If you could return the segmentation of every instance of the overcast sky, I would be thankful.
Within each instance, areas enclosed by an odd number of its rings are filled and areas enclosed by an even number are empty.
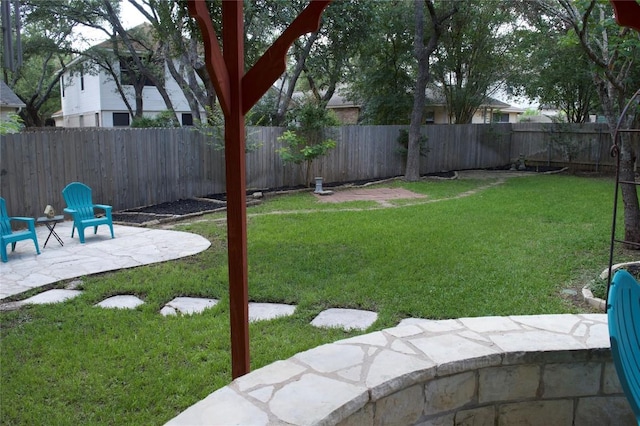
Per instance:
[[[125,0],[121,0],[121,14],[120,14],[123,26],[126,30],[145,22],[144,18],[135,7]],[[86,42],[82,42],[81,37],[76,38],[75,48],[76,47],[80,49],[85,49],[101,42],[107,39],[106,34],[102,31],[90,28],[82,27],[82,29],[77,30],[76,33],[82,34],[82,38],[86,39]]]

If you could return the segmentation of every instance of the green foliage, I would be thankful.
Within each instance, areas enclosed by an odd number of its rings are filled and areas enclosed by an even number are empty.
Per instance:
[[[193,129],[198,132],[207,136],[209,143],[213,146],[215,150],[221,151],[225,149],[225,134],[224,136],[225,120],[224,115],[219,105],[216,103],[215,108],[205,107],[207,112],[208,122],[203,122],[200,120],[195,119]],[[245,127],[245,153],[253,152],[260,148],[263,144],[254,136],[256,132],[249,132],[247,127]],[[246,118],[247,122],[252,122],[251,118],[254,114],[250,111]]]
[[[435,53],[431,71],[444,95],[451,122],[460,124],[471,123],[474,114],[496,87],[500,85],[510,73],[515,42],[513,22],[517,20],[510,2],[486,0],[481,2],[456,2],[458,11],[446,22],[446,28],[439,40],[439,46]]]
[[[409,134],[407,129],[401,129],[398,136],[397,141],[400,146],[398,150],[399,153],[406,158],[408,151]],[[430,151],[427,145],[428,139],[426,135],[421,134],[419,140],[420,151],[420,156],[427,157],[427,153]]]
[[[511,74],[507,82],[515,93],[524,95],[532,99],[538,99],[541,104],[552,106],[562,111],[568,122],[588,122],[590,112],[596,109],[598,105],[597,94],[592,80],[593,66],[579,44],[578,40],[573,33],[563,34],[554,33],[551,28],[540,27],[535,29],[519,31],[519,35],[522,39],[520,50],[515,61],[520,70]],[[533,45],[537,48],[526,48]]]
[[[159,113],[154,117],[136,117],[132,120],[131,127],[134,128],[167,128],[180,127],[179,123],[174,112],[166,110]]]
[[[247,125],[260,126],[276,126],[276,114],[278,101],[278,97],[275,91],[268,90],[266,94],[252,107],[246,117],[246,121]]]
[[[545,127],[550,139],[552,149],[560,153],[565,161],[568,161],[571,166],[574,161],[579,154],[584,151],[590,149],[590,144],[585,144],[580,140],[573,138],[573,132],[574,128],[568,123],[559,121],[555,121],[555,123]]]
[[[333,139],[328,139],[312,145],[308,145],[306,139],[295,132],[291,130],[287,130],[278,138],[285,146],[277,150],[285,163],[293,163],[299,165],[315,159],[326,154],[337,145]]]
[[[349,98],[358,101],[362,106],[362,123],[367,124],[385,125],[398,124],[408,124],[413,104],[413,90],[415,86],[415,59],[412,54],[413,50],[413,9],[412,2],[402,1],[398,2],[368,2],[375,7],[375,13],[366,34],[366,39],[353,54],[350,78]]]
[[[289,128],[277,139],[283,143],[283,147],[277,150],[284,163],[292,163],[300,166],[300,171],[305,185],[310,185],[312,166],[313,162],[323,156],[336,147],[336,141],[330,137],[330,128],[339,125],[339,121],[333,112],[326,109],[325,105],[309,98],[288,113]]]
[[[598,277],[589,284],[589,288],[592,292],[595,297],[604,300],[608,297],[606,293],[608,287],[606,279],[601,279],[599,275]],[[621,270],[625,270],[631,274],[638,281],[640,281],[640,264],[628,264],[620,267]],[[613,276],[617,270],[612,273],[612,277]]]
[[[3,135],[11,133],[17,133],[21,131],[24,127],[24,123],[20,116],[14,113],[9,113],[6,119],[0,121],[0,135]]]

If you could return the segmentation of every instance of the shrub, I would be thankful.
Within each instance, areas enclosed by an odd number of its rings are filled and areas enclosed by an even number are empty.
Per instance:
[[[305,185],[311,185],[311,177],[312,165],[315,160],[323,156],[336,147],[337,143],[331,136],[330,128],[339,125],[339,121],[333,112],[326,109],[325,105],[313,99],[307,99],[297,107],[292,109],[287,115],[288,129],[277,139],[285,145],[277,151],[285,163],[292,163],[300,166],[300,173]]]
[[[174,112],[167,110],[159,113],[153,118],[149,117],[136,117],[132,120],[131,127],[134,128],[165,128],[180,127],[179,123]]]
[[[6,120],[0,121],[0,135],[3,135],[11,133],[19,133],[24,127],[24,123],[20,116],[14,113],[9,113]]]

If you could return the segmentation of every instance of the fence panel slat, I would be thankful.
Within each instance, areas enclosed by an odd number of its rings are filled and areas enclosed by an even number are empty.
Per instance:
[[[214,137],[189,128],[169,129],[114,129],[85,128],[43,130],[4,135],[0,141],[0,192],[7,201],[10,215],[40,216],[48,203],[61,213],[64,206],[60,190],[69,182],[80,181],[92,187],[96,201],[110,204],[117,210],[225,192],[224,150],[216,148]],[[427,138],[428,153],[420,161],[422,174],[453,170],[496,167],[512,164],[522,155],[529,164],[564,166],[568,165],[599,171],[611,170],[615,163],[609,155],[611,139],[606,123],[576,125],[558,124],[518,123],[514,124],[430,125],[423,127],[422,132]],[[313,164],[311,180],[318,174],[327,183],[386,178],[403,174],[407,163],[398,146],[399,131],[407,126],[351,126],[336,128],[337,148]],[[300,167],[284,163],[276,151],[281,145],[277,138],[283,133],[283,128],[267,127],[251,127],[247,129],[249,141],[259,147],[246,155],[246,170],[247,187],[254,190],[300,185]]]

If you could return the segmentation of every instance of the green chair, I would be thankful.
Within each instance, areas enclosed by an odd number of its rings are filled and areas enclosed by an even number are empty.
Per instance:
[[[114,238],[114,234],[112,220],[112,207],[108,205],[98,204],[93,204],[91,188],[84,184],[79,182],[72,182],[62,190],[62,194],[67,206],[63,211],[73,217],[73,226],[71,236],[73,238],[75,230],[77,227],[79,238],[81,243],[85,243],[85,238],[84,231],[86,227],[94,227],[94,234],[96,234],[98,226],[103,225],[107,225],[110,229],[111,237]],[[94,209],[99,209],[104,211],[104,216],[96,216]]]
[[[615,367],[622,387],[640,426],[640,286],[633,276],[624,270],[618,270],[614,276],[609,291],[607,306],[608,325],[610,337],[611,349]]]
[[[15,251],[16,242],[24,240],[33,240],[37,254],[40,254],[40,252],[35,229],[35,219],[26,217],[9,217],[6,208],[6,203],[4,198],[0,197],[0,257],[3,262],[7,262],[8,258],[6,248],[8,244],[12,244],[12,252]],[[17,231],[13,231],[11,224],[12,221],[22,222],[27,224],[28,228],[27,230]]]

